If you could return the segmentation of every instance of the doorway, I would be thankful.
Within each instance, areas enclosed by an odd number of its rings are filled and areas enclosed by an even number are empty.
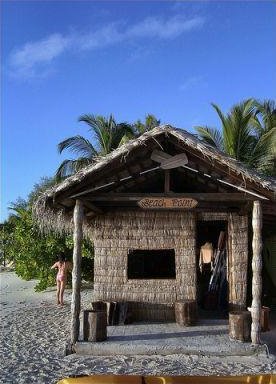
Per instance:
[[[227,268],[227,221],[197,221],[197,228],[197,289],[198,305],[200,310],[204,311],[204,312],[225,314],[228,310],[228,291]]]

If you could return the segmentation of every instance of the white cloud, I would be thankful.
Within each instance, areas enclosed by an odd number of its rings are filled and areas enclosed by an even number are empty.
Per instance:
[[[184,82],[183,81],[179,87],[180,91],[185,91],[191,89],[195,87],[202,86],[206,86],[207,84],[203,77],[201,76],[190,76],[192,77],[188,77]]]
[[[28,43],[14,51],[10,56],[10,72],[17,77],[29,77],[38,76],[49,71],[50,65],[54,60],[70,49],[73,51],[82,51],[93,50],[117,44],[121,42],[143,39],[161,39],[166,40],[176,38],[187,32],[200,28],[204,23],[204,18],[200,17],[187,18],[182,15],[165,18],[149,17],[131,26],[127,27],[121,23],[112,23],[84,34],[76,33],[68,35],[53,34],[41,40]]]
[[[75,39],[78,45],[78,48],[82,50],[90,50],[115,44],[123,40],[124,40],[124,34],[119,31],[119,25],[115,22],[104,27],[89,33],[82,35],[76,36]]]
[[[165,20],[160,18],[152,17],[146,19],[130,28],[129,29],[126,34],[131,37],[135,37],[139,38],[143,37],[152,38],[168,39],[175,38],[186,32],[193,30],[202,26],[204,22],[204,19],[200,17],[196,17],[189,19],[179,15],[178,15]]]
[[[53,34],[46,38],[38,41],[25,44],[23,47],[13,52],[10,56],[10,66],[13,73],[20,76],[30,76],[34,75],[37,69],[42,65],[51,63],[54,59],[60,55],[67,49],[70,44],[70,39],[59,34]]]

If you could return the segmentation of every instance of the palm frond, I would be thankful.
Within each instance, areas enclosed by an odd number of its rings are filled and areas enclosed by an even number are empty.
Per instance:
[[[260,124],[256,124],[256,130],[260,137],[263,134],[276,127],[276,104],[274,100],[264,100],[263,102],[256,100],[254,101],[255,109],[255,115],[259,123]]]
[[[76,159],[67,159],[62,162],[57,170],[55,174],[55,178],[60,181],[61,180],[67,177],[72,175],[85,166],[89,165],[89,164],[93,163],[93,159],[83,158],[80,158]]]
[[[222,127],[225,123],[225,121],[226,117],[218,106],[219,105],[214,104],[216,103],[211,103],[211,104],[216,111],[222,123]]]
[[[78,121],[87,123],[88,124],[92,133],[95,137],[95,140],[98,144],[98,152],[102,153],[106,151],[107,140],[106,139],[106,127],[108,124],[106,118],[102,116],[98,115],[99,116],[88,114],[84,114],[86,115],[81,115],[78,120]]]
[[[134,134],[133,129],[131,125],[127,123],[119,123],[121,124],[117,124],[112,134],[112,136],[110,144],[111,145],[110,150],[113,150],[117,148],[121,145],[123,141],[126,142],[131,139],[134,138]]]
[[[144,133],[160,125],[161,122],[159,118],[158,120],[155,115],[151,114],[147,114],[145,117],[145,119],[144,124],[139,118],[133,125],[133,130],[135,137],[138,137]]]
[[[194,127],[198,133],[201,139],[205,141],[207,143],[223,151],[224,150],[223,143],[223,139],[220,131],[214,128],[212,128],[207,126],[203,127],[201,126],[198,126]]]
[[[58,144],[58,152],[61,153],[65,150],[69,150],[74,153],[78,155],[80,155],[80,154],[84,157],[92,158],[98,154],[96,150],[93,146],[90,141],[83,137],[79,135],[78,135],[66,139]]]

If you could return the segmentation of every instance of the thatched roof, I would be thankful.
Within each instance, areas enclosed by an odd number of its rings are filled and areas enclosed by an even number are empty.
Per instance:
[[[276,183],[275,178],[266,178],[261,176],[253,170],[249,169],[239,162],[200,140],[197,136],[181,129],[174,128],[168,125],[157,127],[137,138],[128,142],[104,157],[97,158],[96,162],[82,169],[78,172],[42,194],[34,205],[34,216],[43,228],[54,227],[63,230],[69,229],[72,215],[69,211],[70,205],[67,201],[74,200],[71,196],[75,196],[76,192],[81,192],[85,186],[87,188],[94,185],[95,194],[98,186],[111,184],[108,192],[113,192],[114,174],[125,165],[127,166],[130,158],[145,150],[152,150],[153,147],[161,149],[163,144],[169,141],[173,142],[176,147],[186,151],[188,153],[209,165],[210,169],[216,168],[216,174],[229,181],[243,186],[264,196],[271,201],[275,201],[276,193]]]

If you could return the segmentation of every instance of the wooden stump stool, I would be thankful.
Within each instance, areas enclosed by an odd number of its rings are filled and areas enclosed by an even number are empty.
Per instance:
[[[197,321],[197,305],[196,301],[192,300],[181,300],[175,302],[175,315],[176,321],[179,325],[184,326],[188,326],[195,325]]]
[[[262,306],[261,315],[261,331],[264,332],[269,331],[269,316],[270,308],[268,307]]]
[[[229,313],[229,337],[236,340],[243,341],[243,342],[250,341],[251,327],[251,313],[248,311],[235,311]]]
[[[95,301],[91,303],[92,310],[99,311],[106,311],[106,306],[107,308],[106,302],[102,301]]]
[[[92,341],[94,342],[103,341],[107,339],[107,322],[106,311],[102,310],[84,310],[83,313],[83,337],[84,341]]]
[[[106,312],[107,320],[107,325],[124,325],[128,320],[128,302],[106,301],[95,301],[91,303],[92,309],[96,311],[101,310]]]

